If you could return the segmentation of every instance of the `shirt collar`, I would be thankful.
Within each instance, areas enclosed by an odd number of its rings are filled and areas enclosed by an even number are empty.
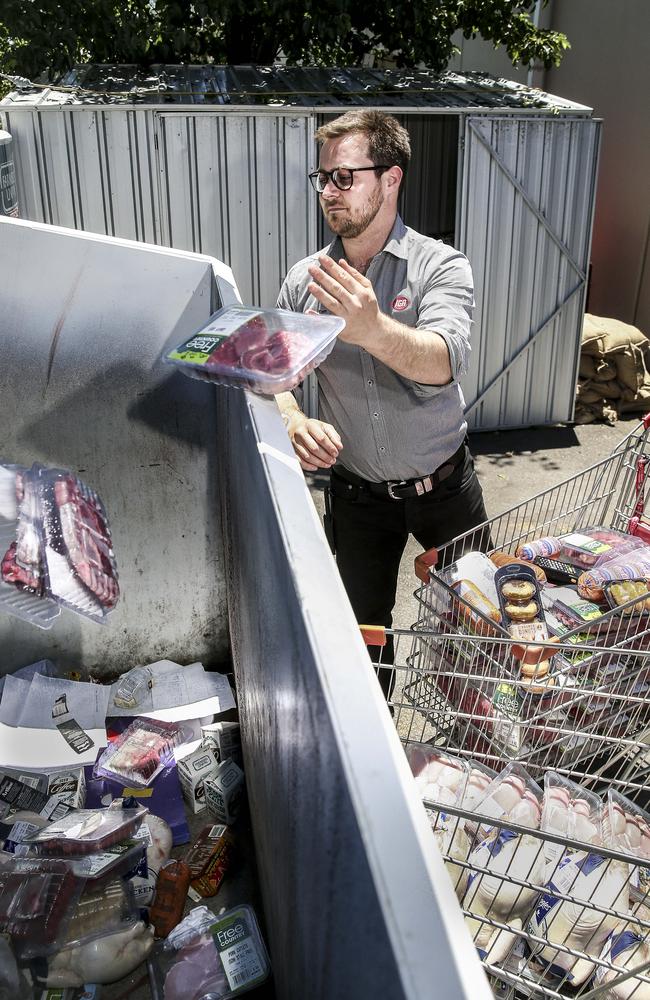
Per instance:
[[[386,243],[379,253],[391,253],[392,255],[402,259],[408,259],[408,252],[407,241],[408,233],[407,228],[404,223],[399,214],[396,217],[393,227]],[[336,260],[345,256],[343,246],[341,239],[337,236],[330,245],[327,252],[329,256]]]

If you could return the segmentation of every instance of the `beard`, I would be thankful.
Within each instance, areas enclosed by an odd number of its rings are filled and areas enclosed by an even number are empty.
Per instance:
[[[350,239],[361,235],[369,226],[377,215],[384,201],[381,187],[379,187],[373,192],[364,206],[355,210],[351,215],[350,210],[346,210],[348,214],[343,212],[330,215],[327,206],[323,207],[326,221],[333,232],[340,237]]]

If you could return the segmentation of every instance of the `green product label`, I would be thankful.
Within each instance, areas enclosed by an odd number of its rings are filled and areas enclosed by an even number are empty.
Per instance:
[[[215,349],[223,340],[227,339],[227,335],[209,334],[198,334],[168,354],[169,360],[179,360],[194,364],[202,365],[206,363]]]
[[[602,613],[596,605],[588,601],[582,601],[570,606],[572,612],[584,621],[592,621],[602,616]]]
[[[246,914],[242,911],[235,911],[212,925],[211,931],[231,990],[238,990],[245,986],[249,987],[262,981],[266,975],[265,962],[262,955],[260,955],[253,937]]]

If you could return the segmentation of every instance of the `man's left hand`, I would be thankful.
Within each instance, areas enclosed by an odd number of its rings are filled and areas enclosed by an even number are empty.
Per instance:
[[[338,336],[340,340],[362,346],[370,342],[379,322],[380,312],[376,297],[371,282],[362,274],[342,258],[338,264],[330,257],[324,255],[319,258],[319,263],[311,265],[308,270],[313,280],[309,286],[310,293],[331,313],[344,319],[347,324]]]

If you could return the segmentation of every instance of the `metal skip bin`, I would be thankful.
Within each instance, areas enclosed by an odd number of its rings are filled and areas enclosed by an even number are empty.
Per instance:
[[[159,362],[164,345],[194,332],[218,306],[239,298],[230,270],[209,257],[10,219],[0,219],[1,328],[0,417],[2,458],[26,464],[36,461],[73,468],[101,493],[111,519],[123,598],[106,626],[97,626],[65,613],[48,633],[0,615],[3,673],[46,656],[70,666],[82,665],[105,677],[161,657],[216,666],[231,653],[236,680],[253,832],[276,991],[281,998],[487,998],[490,992],[410,776],[408,766],[273,399],[190,380]]]

